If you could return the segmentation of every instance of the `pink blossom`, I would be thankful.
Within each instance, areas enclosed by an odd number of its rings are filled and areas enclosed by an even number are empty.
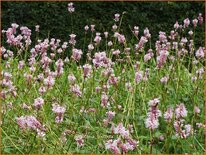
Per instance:
[[[121,154],[121,152],[119,148],[118,147],[119,142],[120,144],[120,139],[114,140],[110,139],[112,140],[108,140],[105,144],[106,151],[107,150],[109,150],[113,152],[111,153],[117,154]]]
[[[203,22],[203,18],[201,13],[200,12],[198,16],[198,20],[200,24],[200,26]]]
[[[144,44],[148,42],[147,38],[143,36],[140,38],[140,39],[139,43],[135,45],[135,49],[138,50],[142,50],[144,46]]]
[[[69,43],[74,46],[76,44],[76,40],[75,39],[76,35],[74,34],[70,34],[70,38]]]
[[[92,66],[88,64],[85,64],[83,67],[84,71],[83,75],[84,73],[84,78],[88,77],[89,76],[90,76],[92,70]]]
[[[174,25],[174,28],[177,29],[179,28],[179,23],[177,21]]]
[[[98,45],[102,39],[99,33],[96,33],[96,35],[94,39],[94,40]]]
[[[63,67],[64,63],[63,63],[62,59],[58,59],[55,64],[57,68],[56,70],[57,74],[57,76],[60,76],[63,72]]]
[[[81,97],[82,95],[82,93],[80,89],[79,85],[75,84],[70,87],[70,91],[76,95],[76,96]]]
[[[157,108],[159,103],[160,102],[158,98],[154,98],[154,99],[149,101],[148,104],[150,106],[149,111],[147,115],[147,117],[145,121],[145,125],[147,129],[148,128],[152,130],[156,129],[157,127],[158,129],[159,123],[158,117],[162,116],[161,115],[161,111]]]
[[[75,9],[72,2],[70,3],[68,3],[68,10],[71,14],[72,13],[76,10]]]
[[[145,28],[144,32],[144,36],[147,38],[151,38],[151,35],[148,28]]]
[[[101,105],[102,107],[106,107],[110,104],[108,102],[109,98],[108,97],[104,92],[101,96]]]
[[[56,118],[55,119],[56,123],[61,123],[63,120],[63,116],[66,110],[66,108],[57,104],[52,104],[52,111],[56,114],[57,114]]]
[[[146,62],[150,60],[153,56],[153,53],[147,53],[144,57],[144,62]]]
[[[187,115],[187,111],[184,104],[182,103],[180,103],[180,104],[176,106],[175,113],[175,115],[177,119],[186,117]]]
[[[105,38],[108,38],[108,32],[104,32]]]
[[[95,53],[93,60],[92,60],[95,67],[99,68],[100,67],[107,67],[111,66],[111,60],[108,58],[107,57],[105,52],[97,52],[99,53]]]
[[[201,113],[200,112],[200,111],[199,107],[195,106],[194,108],[194,112],[197,114]]]
[[[114,134],[118,134],[124,137],[128,137],[129,135],[129,130],[125,130],[127,129],[122,125],[124,124],[120,123],[116,126],[118,127],[114,127],[113,130]]]
[[[91,31],[94,32],[95,30],[95,25],[90,25],[91,27]]]
[[[120,54],[120,50],[118,49],[111,52],[113,53],[111,54],[115,55],[119,55]]]
[[[41,26],[37,25],[35,27],[35,31],[38,32],[39,32],[39,27]]]
[[[117,22],[119,21],[120,14],[117,13],[113,16],[115,16],[115,20],[114,18],[115,22]]]
[[[76,142],[78,147],[80,147],[84,146],[84,140],[82,135],[76,135],[78,136],[74,136],[76,137],[74,138]]]
[[[84,27],[85,31],[88,31],[89,30],[89,26],[87,25]]]
[[[68,77],[69,82],[74,83],[76,79],[76,78],[73,74],[69,74]]]
[[[51,76],[48,76],[48,77],[44,79],[44,85],[48,87],[47,88],[51,89],[55,83],[55,79]]]
[[[139,71],[135,73],[135,82],[138,83],[142,80],[143,76],[143,72],[141,71]]]
[[[204,58],[205,49],[203,47],[199,47],[199,49],[195,52],[197,53],[195,53],[197,58]]]
[[[93,44],[89,44],[88,46],[88,50],[91,51],[95,48],[94,47]]]
[[[161,83],[166,84],[168,82],[169,78],[168,74],[167,76],[162,77],[160,80]]]
[[[46,88],[42,86],[41,86],[38,91],[40,91],[38,92],[42,95],[46,92]]]
[[[44,99],[41,97],[39,97],[34,100],[34,104],[33,104],[36,109],[39,110],[42,106],[44,103]]]
[[[112,28],[114,31],[118,29],[116,28],[118,28],[116,24],[115,23],[112,27]]]
[[[116,32],[115,34],[117,34],[114,36],[117,36],[118,42],[122,44],[124,44],[126,41],[125,36],[120,34]]]
[[[72,57],[75,61],[79,61],[80,60],[83,53],[82,54],[82,50],[74,48],[73,50],[72,48]]]
[[[160,102],[159,98],[155,98],[151,100],[148,102],[148,104],[151,108],[151,106],[154,107],[152,106],[157,106]]]
[[[171,122],[171,121],[173,117],[173,110],[170,106],[168,109],[167,107],[167,110],[164,114],[164,118],[166,122]]]
[[[17,119],[17,123],[21,129],[26,129],[26,128],[35,130],[40,129],[42,129],[42,126],[40,122],[33,116],[23,116],[15,118]]]
[[[113,75],[112,73],[108,81],[110,85],[111,84],[115,86],[117,86],[117,84],[120,78],[119,77],[115,77],[114,73]]]
[[[170,53],[166,50],[161,50],[159,54],[159,56],[157,56],[157,68],[159,69],[166,63],[167,57],[169,54]]]
[[[197,19],[193,19],[192,22],[194,27],[196,27],[198,22],[198,20]]]
[[[189,26],[190,22],[189,18],[186,18],[184,21],[184,27],[187,28]]]
[[[110,111],[106,112],[109,122],[110,121],[111,121],[115,115],[115,112],[111,111]]]

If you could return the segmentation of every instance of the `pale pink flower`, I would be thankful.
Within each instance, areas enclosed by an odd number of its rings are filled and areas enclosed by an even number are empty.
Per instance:
[[[177,119],[186,117],[187,115],[187,111],[184,104],[182,103],[180,103],[180,104],[176,106],[175,113],[175,115]]]
[[[162,84],[166,84],[168,82],[169,78],[168,74],[167,76],[162,77],[160,80],[160,81]]]
[[[135,45],[135,49],[138,50],[142,50],[144,46],[144,44],[148,42],[147,38],[143,36],[140,38],[140,39],[139,43]]]
[[[76,142],[78,147],[80,147],[84,146],[84,140],[82,135],[76,135],[78,136],[74,136],[76,137],[74,138]]]
[[[165,43],[167,42],[167,37],[165,32],[160,31],[159,34],[159,41]]]
[[[148,104],[150,106],[149,111],[147,115],[147,117],[145,121],[145,125],[147,129],[148,127],[150,130],[154,130],[154,129],[158,128],[159,124],[158,116],[159,118],[161,115],[161,111],[157,108],[160,101],[159,102],[159,98],[154,98],[154,99],[149,101]]]
[[[85,31],[88,31],[89,30],[89,26],[87,25],[84,27]]]
[[[113,75],[112,73],[108,81],[109,83],[110,84],[111,84],[115,86],[117,86],[118,80],[119,82],[120,77],[115,77],[114,73]]]
[[[108,101],[109,99],[107,95],[103,92],[101,96],[101,106],[105,108],[106,107],[109,105]]]
[[[105,38],[108,38],[108,32],[104,32]]]
[[[80,60],[83,53],[82,50],[74,48],[73,50],[72,48],[72,57],[75,61],[79,61]]]
[[[75,84],[76,85],[72,85],[70,88],[70,91],[76,95],[76,96],[81,97],[82,95],[82,93],[80,89],[79,85]]]
[[[200,111],[199,107],[195,106],[194,108],[194,112],[197,114],[201,113],[200,112]]]
[[[42,107],[44,103],[44,99],[41,97],[39,97],[34,100],[34,104],[33,104],[36,109],[38,110]]]
[[[84,78],[88,77],[88,75],[89,77],[92,71],[92,66],[88,64],[86,64],[83,66],[84,71],[83,75],[84,73]]]
[[[204,58],[205,49],[203,47],[199,47],[199,49],[195,52],[197,53],[195,53],[197,58]]]
[[[127,129],[123,126],[123,123],[120,123],[116,126],[118,127],[115,127],[112,129],[114,133],[114,134],[118,134],[124,137],[128,137],[129,135],[129,130],[125,130]]]
[[[116,37],[117,38],[119,43],[124,44],[126,41],[125,36],[120,34],[121,33],[115,32],[114,37]]]
[[[112,111],[107,111],[109,112],[106,112],[109,122],[110,121],[112,120],[116,113]]]
[[[115,16],[115,20],[114,18],[115,22],[117,22],[119,21],[120,14],[117,13],[113,16]]]
[[[48,87],[47,88],[51,89],[55,83],[55,79],[51,76],[48,76],[48,77],[44,79],[44,85]]]
[[[71,14],[72,13],[76,10],[75,9],[72,2],[70,3],[68,3],[68,10]]]
[[[105,144],[105,146],[106,150],[110,150],[112,153],[117,154],[121,154],[121,152],[119,148],[118,147],[119,142],[120,144],[120,139],[114,140],[110,139],[112,140],[108,140]]]
[[[153,106],[157,106],[160,102],[159,98],[155,98],[151,100],[148,102],[148,104],[150,107]]]
[[[148,28],[145,28],[144,32],[144,36],[147,38],[151,38],[151,35]]]
[[[66,110],[67,109],[63,106],[61,106],[57,104],[52,104],[52,111],[57,115],[55,119],[56,124],[57,123],[61,123],[63,120],[63,116]]]
[[[94,32],[95,30],[95,25],[90,25],[91,27],[91,31]]]
[[[187,33],[191,36],[193,35],[193,31],[191,30]]]
[[[118,29],[116,28],[118,28],[116,24],[115,23],[112,27],[112,28],[114,31]]]
[[[157,68],[159,69],[166,63],[167,57],[169,54],[170,53],[166,50],[161,50],[159,54],[159,56],[157,56]]]
[[[98,45],[102,39],[100,35],[99,36],[97,32],[96,35],[94,39],[94,43],[95,41]]]
[[[74,34],[70,34],[70,38],[69,43],[74,46],[76,43],[76,39],[75,41],[76,35]]]
[[[41,26],[37,25],[35,27],[35,31],[38,32],[39,32],[39,27]]]
[[[143,76],[143,72],[141,71],[137,71],[135,74],[135,82],[138,83],[142,80]]]
[[[92,60],[94,65],[96,68],[103,67],[107,67],[111,66],[111,60],[108,58],[107,57],[105,52],[97,52],[99,53],[95,53],[93,60]]]
[[[189,18],[186,18],[184,21],[184,27],[187,28],[189,26],[190,22]]]
[[[192,22],[194,27],[196,27],[198,22],[198,20],[197,19],[193,19]]]
[[[46,92],[46,88],[42,86],[38,89],[38,90],[41,95],[42,95]]]
[[[179,28],[179,23],[177,21],[174,25],[174,28],[177,29]]]
[[[112,41],[109,41],[108,44],[109,48],[110,47],[113,45]]]
[[[121,147],[122,151],[126,153],[131,150],[134,150],[134,146],[127,142],[123,144],[120,144],[120,149]]]
[[[69,74],[68,77],[68,81],[72,83],[74,83],[76,79],[76,78],[73,74]]]
[[[26,129],[26,128],[35,130],[40,129],[42,129],[42,126],[40,122],[33,116],[23,116],[15,118],[17,119],[17,123],[21,129]]]
[[[113,53],[111,54],[115,55],[119,55],[120,54],[120,50],[118,49],[111,52]]]
[[[95,48],[94,47],[93,44],[89,44],[88,46],[88,50],[91,51]]]
[[[202,13],[199,13],[198,20],[201,25],[203,22],[203,20]]]
[[[151,113],[152,114],[149,114],[145,121],[145,124],[146,128],[150,128],[149,129],[153,130],[157,128],[158,128],[159,124],[159,122],[155,115]]]
[[[164,114],[164,118],[166,122],[171,122],[171,121],[173,117],[173,110],[170,106],[168,109],[167,107],[167,110]]]
[[[147,53],[144,57],[144,62],[148,62],[153,56],[153,53]]]

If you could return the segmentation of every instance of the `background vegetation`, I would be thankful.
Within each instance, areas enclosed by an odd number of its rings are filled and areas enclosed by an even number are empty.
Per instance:
[[[83,30],[85,25],[96,24],[96,30],[100,32],[107,31],[111,32],[111,28],[114,23],[113,17],[115,13],[120,13],[126,11],[125,17],[123,20],[122,27],[124,27],[123,33],[125,34],[127,38],[131,38],[131,31],[129,27],[140,26],[140,33],[143,33],[144,28],[148,27],[152,35],[152,41],[156,40],[158,35],[158,31],[163,31],[168,32],[173,26],[173,25],[177,20],[181,23],[186,18],[192,19],[197,17],[197,13],[202,13],[204,16],[204,2],[75,2],[75,6],[76,10],[73,14],[73,20],[74,26],[73,30],[77,36],[77,47],[83,44],[83,40],[84,36]],[[48,36],[58,38],[64,41],[68,41],[71,33],[71,16],[67,10],[67,6],[68,2],[22,2],[2,2],[2,29],[7,29],[10,25],[10,24],[15,22],[21,26],[26,26],[33,30],[35,29],[35,25],[40,25],[40,35],[43,39]],[[196,43],[204,41],[204,34],[197,38],[199,39]],[[199,29],[195,32],[198,36],[203,31]]]

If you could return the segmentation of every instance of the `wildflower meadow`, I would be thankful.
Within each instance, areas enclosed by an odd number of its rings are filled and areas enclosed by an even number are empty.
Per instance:
[[[132,25],[130,35],[134,41],[127,38],[122,25],[126,12],[118,12],[113,15],[113,27],[104,26],[108,31],[100,32],[95,24],[82,25],[81,31],[85,37],[81,39],[86,41],[81,46],[77,46],[78,39],[72,28],[76,26],[71,23],[71,32],[67,41],[49,37],[41,38],[41,25],[35,25],[35,32],[25,25],[20,25],[13,23],[6,29],[2,30],[1,61],[1,138],[2,142],[1,153],[24,154],[39,154],[43,153],[50,154],[88,153],[103,154],[159,154],[163,153],[172,154],[196,153],[202,155],[205,151],[205,131],[204,90],[205,40],[196,42],[200,36],[195,33],[199,30],[204,38],[204,12],[196,12],[196,18],[191,19],[187,17],[182,21],[177,20],[172,23],[168,23],[169,34],[161,29],[154,43],[151,39],[153,35],[147,27],[140,29],[138,25]],[[68,3],[68,16],[74,21],[73,14],[76,10],[75,3]]]

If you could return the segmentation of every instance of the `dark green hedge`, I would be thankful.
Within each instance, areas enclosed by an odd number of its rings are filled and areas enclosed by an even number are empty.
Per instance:
[[[83,29],[85,25],[96,24],[97,31],[110,31],[112,26],[114,22],[113,17],[115,13],[121,13],[124,11],[128,12],[123,20],[124,33],[125,33],[129,39],[131,36],[129,25],[132,27],[136,25],[140,27],[141,33],[145,27],[148,27],[153,37],[153,41],[157,36],[159,31],[164,31],[168,32],[172,29],[175,22],[176,21],[182,22],[186,17],[192,19],[197,17],[198,13],[202,13],[204,16],[204,2],[74,2],[75,7],[76,9],[73,15],[74,27],[74,32],[77,36],[78,41],[78,45],[82,45],[84,36]],[[65,41],[68,41],[71,30],[71,16],[67,10],[67,6],[68,2],[2,2],[2,28],[7,29],[10,25],[10,24],[15,22],[22,26],[26,26],[33,30],[35,25],[40,25],[41,34],[40,35],[42,38],[47,37],[49,32],[51,38],[52,37],[59,38]],[[203,38],[202,30],[198,28],[198,35],[202,35],[197,42],[202,42]]]

